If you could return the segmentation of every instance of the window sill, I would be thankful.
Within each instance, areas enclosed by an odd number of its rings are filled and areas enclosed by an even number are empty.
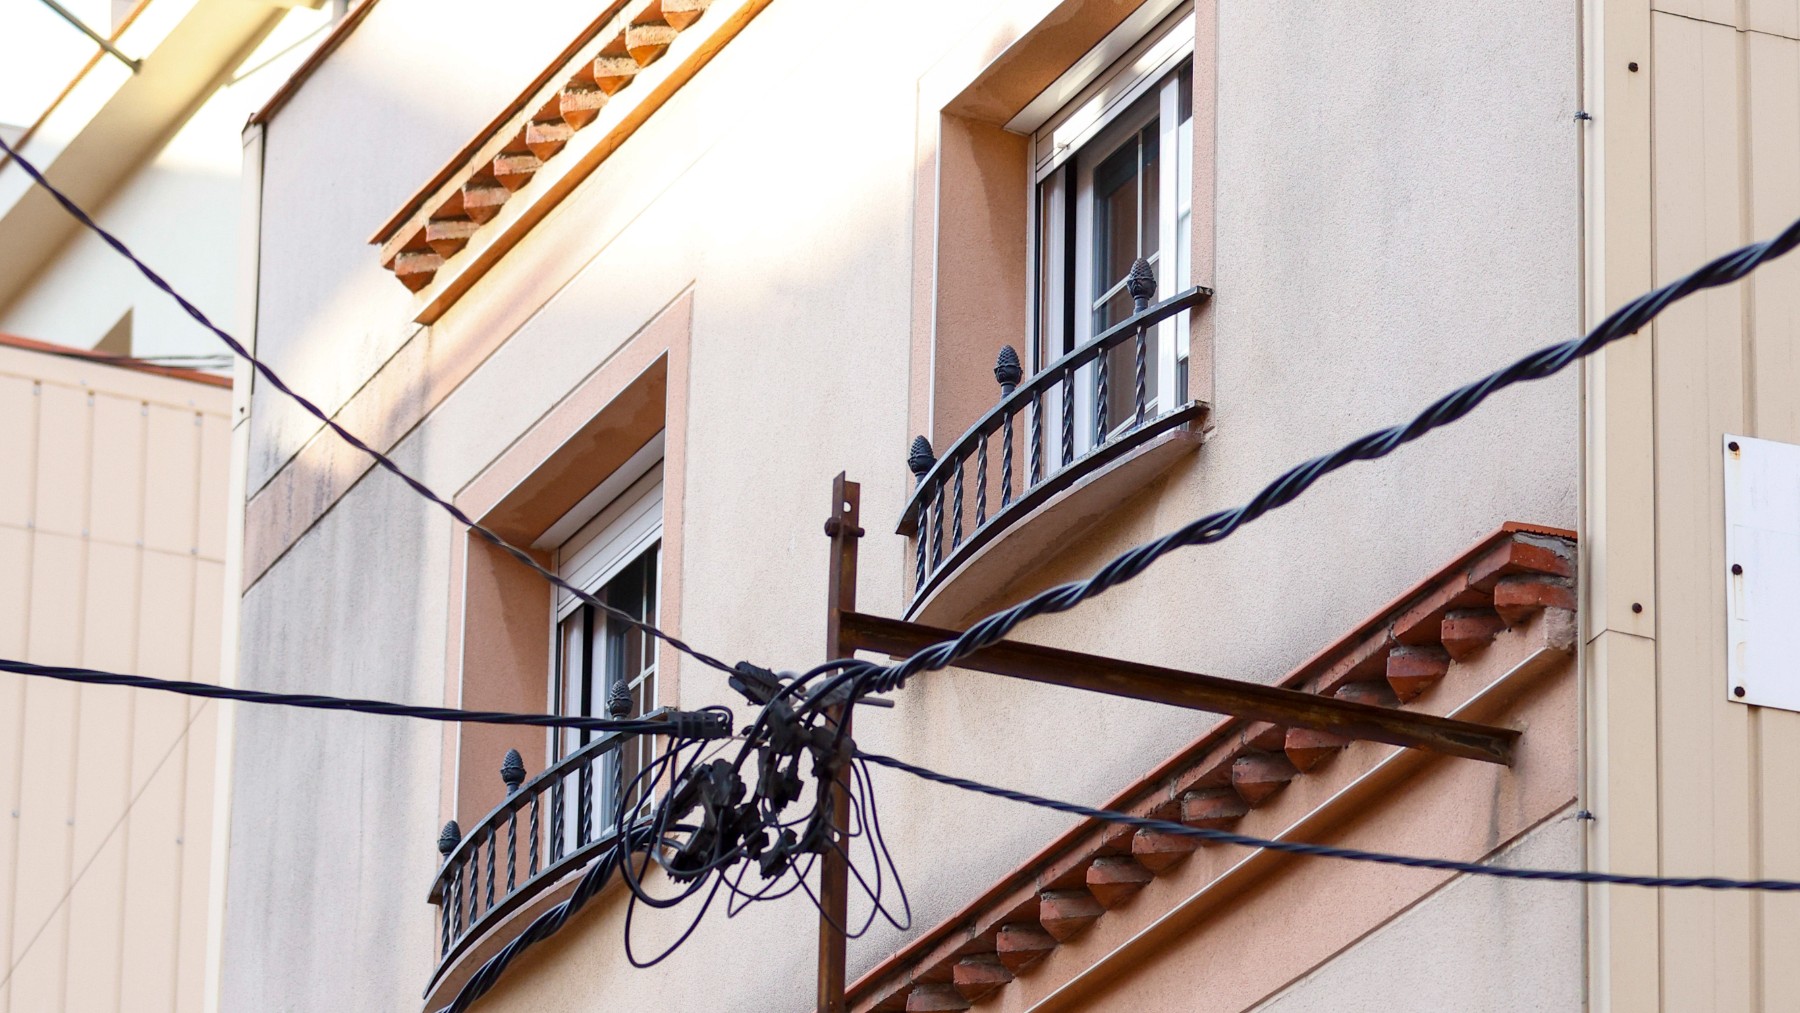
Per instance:
[[[1196,450],[1204,438],[1201,430],[1210,406],[1196,401],[1118,437],[1028,490],[988,521],[980,533],[951,551],[916,595],[904,618],[931,625],[956,627],[988,609],[1020,577],[1039,567],[1047,558],[1102,520],[1120,501],[1158,478],[1179,460]]]

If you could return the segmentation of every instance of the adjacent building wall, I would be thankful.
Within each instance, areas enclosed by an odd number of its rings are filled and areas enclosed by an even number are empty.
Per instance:
[[[161,376],[0,344],[0,593],[0,658],[216,682],[220,664],[229,389],[215,383]],[[182,697],[0,675],[0,788],[8,815],[0,826],[0,952],[8,965],[0,984],[0,1008],[16,1011],[201,1010],[213,799],[215,704]]]
[[[1590,850],[1594,867],[1620,872],[1800,878],[1800,715],[1746,706],[1730,698],[1727,672],[1723,443],[1727,433],[1800,443],[1800,263],[1791,255],[1737,285],[1688,298],[1595,362],[1589,373],[1585,615],[1590,625],[1590,806],[1596,814]],[[1594,318],[1641,291],[1676,279],[1721,253],[1781,231],[1800,213],[1800,4],[1616,0],[1598,5],[1590,249]],[[1800,900],[1781,894],[1647,892],[1616,888],[1593,892],[1593,985],[1596,1009],[1789,1009],[1800,1003],[1800,966],[1790,957],[1800,939]]]
[[[964,34],[1032,24],[1058,5],[1047,0],[926,0],[902,5],[776,0],[445,316],[412,339],[407,293],[380,266],[366,237],[461,141],[451,117],[476,125],[513,96],[499,71],[526,56],[503,47],[454,49],[437,64],[479,109],[444,110],[390,65],[439,16],[387,0],[269,125],[263,198],[260,346],[302,389],[340,405],[398,347],[420,365],[402,399],[433,393],[438,337],[501,320],[512,337],[398,441],[397,458],[446,493],[461,488],[683,292],[693,296],[684,541],[682,636],[725,656],[801,668],[821,657],[829,480],[841,469],[863,484],[862,607],[897,615],[909,554],[891,527],[905,498],[919,80]],[[1570,3],[1521,3],[1383,13],[1349,2],[1290,10],[1230,4],[1220,13],[1216,278],[1216,409],[1211,443],[1041,572],[1041,582],[1082,575],[1125,546],[1246,496],[1285,466],[1415,412],[1436,395],[1579,327],[1578,25]],[[1078,613],[1030,625],[1027,638],[1238,677],[1272,679],[1505,519],[1569,526],[1577,514],[1578,388],[1573,375],[1508,393],[1450,432],[1338,477],[1224,545],[1183,554]],[[246,713],[239,720],[223,1007],[388,1010],[414,1005],[436,955],[426,890],[435,871],[442,756],[436,732],[373,719]],[[244,592],[243,683],[420,700],[443,696],[453,527],[384,474],[366,475]],[[1132,780],[1207,725],[1204,717],[953,672],[923,678],[857,731],[866,746],[994,781],[1091,801]],[[538,980],[551,958],[519,966],[532,1007],[796,1010],[808,1003],[816,915],[799,897],[726,921],[718,910],[670,962],[641,973],[623,960],[619,903],[603,900],[550,951],[578,955],[579,976]],[[883,818],[921,927],[944,917],[1055,834],[1059,818],[879,774]],[[252,491],[290,462],[317,429],[260,389],[249,452]],[[713,672],[682,666],[683,707],[730,700]],[[671,938],[683,914],[639,913],[639,956]],[[852,975],[893,950],[901,934],[881,929],[851,947]],[[399,402],[357,409],[373,425],[421,409]],[[1566,923],[1581,901],[1569,891],[1543,901]]]

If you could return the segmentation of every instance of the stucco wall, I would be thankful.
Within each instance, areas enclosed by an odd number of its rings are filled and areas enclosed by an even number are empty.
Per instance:
[[[1408,1013],[1412,1011],[1568,1011],[1585,1009],[1581,888],[1570,884],[1518,882],[1467,876],[1457,879],[1255,1009],[1259,1013]],[[1584,844],[1572,811],[1566,811],[1495,858],[1493,865],[1532,868],[1576,868],[1580,863]]]
[[[682,635],[723,655],[797,668],[820,656],[829,477],[842,468],[864,484],[863,607],[897,614],[907,548],[890,530],[910,481],[905,471],[917,82],[959,32],[1032,5],[923,0],[902,6],[777,0],[451,313],[549,272],[580,273],[402,444],[403,456],[441,489],[456,490],[685,287],[694,291],[684,573]],[[1349,3],[1289,10],[1228,4],[1220,19],[1216,436],[1198,456],[1042,572],[1044,581],[1079,575],[1129,544],[1247,495],[1284,466],[1415,411],[1438,393],[1579,327],[1574,5],[1520,3],[1385,13]],[[1473,420],[1377,466],[1348,472],[1223,546],[1188,553],[1076,614],[1031,625],[1026,637],[1239,677],[1271,679],[1507,518],[1571,526],[1575,515],[1577,398],[1572,376],[1498,398]],[[237,799],[282,799],[236,809],[224,1008],[407,1008],[429,974],[438,765],[435,736],[378,722],[325,732],[325,720],[264,718],[267,733],[239,735]],[[259,340],[301,387],[331,403],[356,387],[404,330],[406,295],[359,242],[464,138],[422,129],[441,108],[378,116],[385,102],[421,101],[380,65],[424,25],[415,7],[388,0],[270,129]],[[428,697],[441,663],[450,526],[409,505],[387,476],[365,479],[247,593],[243,680]],[[1199,731],[1206,718],[952,672],[918,680],[897,707],[858,724],[864,744],[944,768],[1090,801],[1129,781]],[[602,902],[488,1001],[492,1009],[588,1009],[599,992],[621,1008],[802,1009],[810,995],[814,914],[799,897],[727,923],[716,911],[688,947],[654,972],[629,972],[620,954],[618,906]],[[921,926],[947,915],[1063,825],[1053,817],[877,774],[885,824]],[[293,452],[304,429],[265,399],[252,451],[252,488]],[[498,109],[498,49],[465,56],[471,105]],[[684,706],[726,700],[707,670],[683,666]],[[897,934],[879,930],[850,949],[853,975],[893,949]],[[369,160],[352,148],[392,129],[393,158]],[[640,924],[647,944],[675,921],[658,915]]]

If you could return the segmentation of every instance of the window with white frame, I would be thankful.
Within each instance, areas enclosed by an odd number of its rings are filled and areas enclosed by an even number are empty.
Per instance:
[[[1194,14],[1180,9],[1126,51],[1035,131],[1033,140],[1034,368],[1041,369],[1132,315],[1133,302],[1126,283],[1135,260],[1146,259],[1155,275],[1158,300],[1173,296],[1191,285],[1193,157],[1192,92]],[[1149,332],[1145,365],[1146,418],[1162,414],[1187,401],[1188,320],[1180,313]],[[1135,383],[1114,381],[1108,386],[1106,416],[1111,434],[1133,423]],[[1109,352],[1108,373],[1115,378],[1134,376],[1135,344],[1128,341]],[[1097,379],[1089,374],[1074,390],[1078,417],[1095,418]],[[1080,426],[1089,446],[1095,438],[1091,426]]]
[[[556,554],[557,571],[563,578],[628,616],[653,624],[658,621],[662,524],[660,441],[653,462],[628,468],[595,491],[606,497],[604,506],[563,542]],[[630,700],[625,716],[639,716],[660,706],[657,682],[657,644],[639,629],[559,588],[555,594],[553,667],[550,695],[553,708],[562,715],[614,717],[609,706],[616,696]],[[620,800],[614,795],[623,785],[628,806],[645,805],[647,793],[630,787],[647,762],[652,740],[641,736],[628,741],[611,757],[591,769],[599,783],[575,785],[581,805],[596,804],[595,819],[572,821],[571,825],[606,824],[616,813]],[[553,739],[553,761],[570,755],[597,738],[595,732],[564,730]]]

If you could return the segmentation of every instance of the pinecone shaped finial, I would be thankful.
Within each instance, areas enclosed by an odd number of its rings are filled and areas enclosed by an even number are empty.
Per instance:
[[[500,775],[508,790],[509,794],[518,790],[525,778],[526,772],[520,753],[515,749],[509,749],[504,756],[500,771]]]
[[[916,479],[922,479],[935,463],[936,459],[929,441],[922,435],[916,437],[911,445],[907,458],[908,467]]]
[[[1154,270],[1146,259],[1138,258],[1133,264],[1127,280],[1127,288],[1134,301],[1134,312],[1141,312],[1148,307],[1150,300],[1155,297],[1157,286]]]
[[[437,846],[439,853],[447,859],[461,841],[461,831],[457,822],[453,819],[444,824],[437,841]]]
[[[614,683],[609,693],[607,704],[609,715],[615,719],[623,719],[629,716],[633,703],[631,689],[625,680],[622,679]]]
[[[1016,388],[1023,376],[1020,360],[1016,350],[1009,344],[1002,346],[998,354],[994,371],[994,375],[1002,390],[1002,398],[1010,396]]]

